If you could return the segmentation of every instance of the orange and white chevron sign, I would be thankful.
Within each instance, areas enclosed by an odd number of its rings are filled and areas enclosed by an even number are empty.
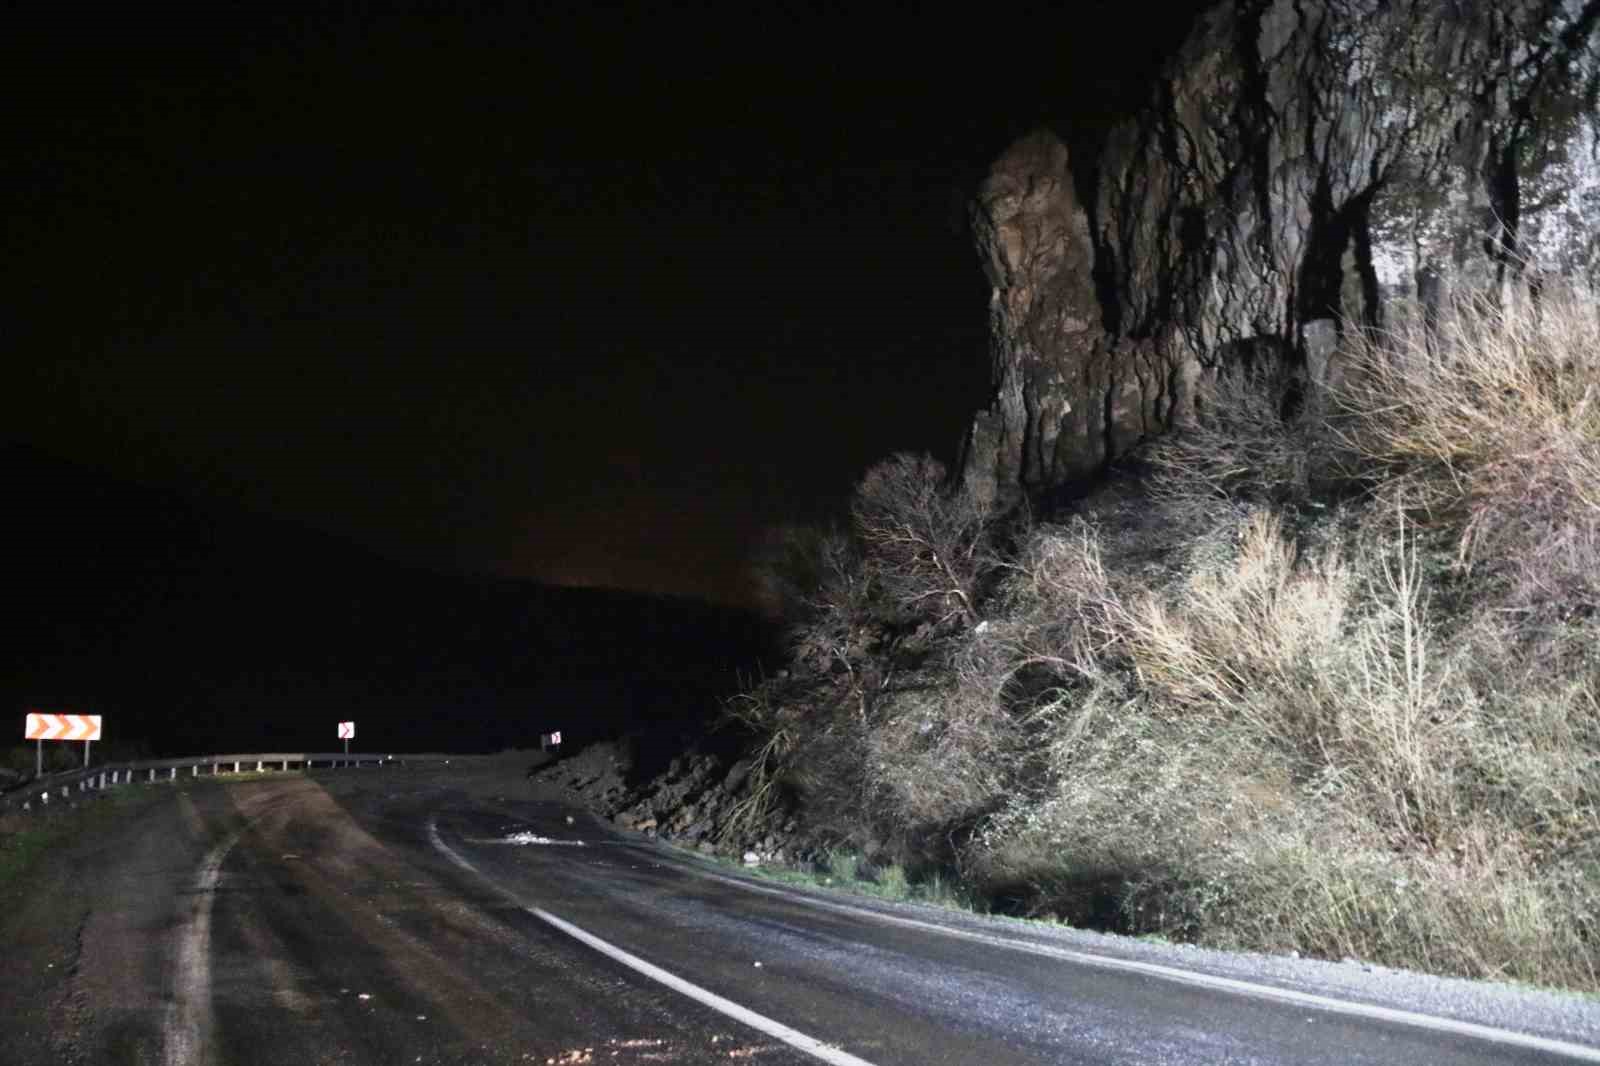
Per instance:
[[[26,715],[25,740],[95,741],[101,738],[101,715],[61,714],[33,712]]]

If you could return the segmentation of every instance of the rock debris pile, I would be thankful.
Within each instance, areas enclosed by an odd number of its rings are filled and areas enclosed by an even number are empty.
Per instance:
[[[741,806],[749,797],[751,764],[748,758],[730,762],[716,755],[693,751],[675,757],[660,774],[640,780],[624,744],[605,742],[589,746],[579,753],[535,770],[529,778],[553,788],[619,827],[710,854],[742,858],[753,852],[759,861],[782,864],[806,861],[820,850],[813,842],[802,838],[796,818],[782,811],[757,824],[746,825],[737,817]]]

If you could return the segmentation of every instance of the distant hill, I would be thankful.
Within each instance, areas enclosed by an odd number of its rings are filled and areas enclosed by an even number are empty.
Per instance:
[[[336,720],[355,718],[363,748],[478,750],[537,743],[539,733],[556,727],[575,737],[680,718],[693,721],[769,650],[772,634],[762,617],[733,608],[618,591],[557,588],[531,582],[453,575],[405,567],[331,536],[271,518],[129,483],[13,445],[0,447],[0,477],[8,518],[0,529],[0,586],[5,594],[0,627],[0,704],[17,715],[30,706],[76,708],[106,715],[107,740],[141,741],[156,751],[332,747]]]

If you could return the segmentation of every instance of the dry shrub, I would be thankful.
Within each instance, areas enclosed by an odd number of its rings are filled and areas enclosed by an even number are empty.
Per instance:
[[[857,489],[851,513],[864,550],[866,566],[891,606],[909,616],[928,616],[940,623],[958,618],[973,626],[981,620],[978,607],[986,575],[994,564],[990,540],[992,514],[987,504],[963,486],[951,486],[945,467],[931,456],[900,453],[869,468]]]
[[[1232,502],[1286,506],[1311,502],[1315,485],[1332,465],[1320,402],[1294,401],[1300,387],[1280,364],[1221,367],[1207,372],[1196,386],[1195,418],[1180,430],[1154,442],[1144,454],[1151,467],[1148,492],[1163,508],[1165,518],[1191,527],[1211,524],[1219,503]]]
[[[1286,949],[1450,972],[1596,987],[1591,945],[1600,911],[1600,825],[1593,780],[1599,751],[1592,686],[1574,677],[1559,685],[1486,667],[1487,638],[1448,657],[1438,650],[1425,576],[1413,539],[1361,540],[1301,559],[1273,513],[1257,511],[1240,523],[1232,553],[1204,552],[1181,583],[1164,594],[1098,573],[1100,550],[1082,535],[1031,550],[1040,563],[1013,592],[1060,610],[1060,589],[1082,583],[1091,593],[1076,602],[1080,634],[1058,661],[1084,682],[1057,709],[1049,744],[1050,788],[1019,797],[984,825],[968,861],[991,886],[1028,885],[1037,906],[1069,917],[1236,947]]]
[[[751,549],[748,572],[759,603],[769,616],[791,625],[807,622],[838,598],[828,595],[836,579],[853,571],[852,549],[848,538],[838,531],[803,525],[786,524],[766,528],[760,533]]]
[[[1342,439],[1365,462],[1365,473],[1379,495],[1405,501],[1414,520],[1452,545],[1457,566],[1517,610],[1564,618],[1600,607],[1600,311],[1593,293],[1554,283],[1537,296],[1514,288],[1501,297],[1461,296],[1434,319],[1411,311],[1394,330],[1358,334],[1346,354],[1343,383],[1331,398]]]
[[[995,689],[1001,672],[992,643],[979,636],[967,646],[950,649],[952,661],[941,663],[940,679],[909,679],[881,700],[863,730],[863,756],[871,786],[869,808],[886,824],[907,829],[910,836],[931,836],[937,841],[995,809],[1011,789],[1019,749],[1026,737],[1027,721],[1009,713]]]

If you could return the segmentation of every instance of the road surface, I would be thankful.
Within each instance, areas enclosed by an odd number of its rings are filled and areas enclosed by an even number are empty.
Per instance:
[[[603,825],[553,799],[535,797],[518,776],[370,769],[173,789],[60,856],[53,900],[82,898],[72,930],[54,929],[48,901],[31,897],[12,918],[16,949],[6,977],[3,1062],[211,1064],[709,1063],[808,1064],[1208,1063],[1473,1064],[1600,1062],[1600,1005],[1593,1001],[1363,972],[1361,967],[1229,957],[794,889],[745,877]]]

